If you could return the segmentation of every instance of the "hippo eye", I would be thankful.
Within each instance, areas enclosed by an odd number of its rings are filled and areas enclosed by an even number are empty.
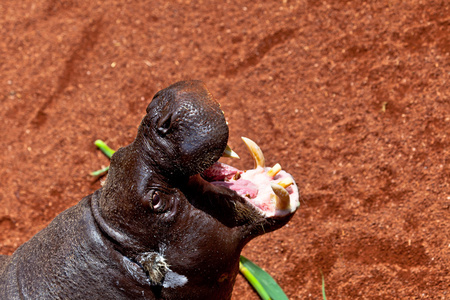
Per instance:
[[[151,202],[153,208],[157,208],[158,204],[160,204],[161,199],[159,193],[160,192],[154,192],[152,197]]]
[[[149,208],[156,213],[161,213],[165,211],[166,209],[164,200],[161,196],[161,192],[156,190],[150,190],[141,200],[145,207]]]

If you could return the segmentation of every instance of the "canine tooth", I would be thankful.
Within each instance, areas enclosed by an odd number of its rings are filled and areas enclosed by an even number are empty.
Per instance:
[[[264,168],[265,166],[265,159],[261,149],[260,148],[255,142],[245,137],[242,137],[242,139],[246,145],[250,152],[254,160],[255,164],[255,168],[259,166],[260,167]]]
[[[276,209],[279,210],[286,210],[290,209],[290,198],[289,194],[286,189],[278,184],[271,183],[271,187],[276,196]]]
[[[232,150],[230,146],[227,145],[222,155],[222,157],[227,157],[240,159],[240,158],[237,153]]]
[[[293,184],[293,181],[291,177],[287,177],[285,178],[279,182],[278,181],[278,185],[283,186],[281,187],[286,188]]]
[[[281,165],[277,163],[278,164],[276,164],[269,170],[267,174],[268,174],[268,176],[272,177],[272,178],[276,176],[281,170]]]

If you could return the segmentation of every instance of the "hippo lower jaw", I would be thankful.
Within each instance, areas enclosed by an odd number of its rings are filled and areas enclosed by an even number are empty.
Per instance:
[[[259,212],[264,218],[281,218],[294,213],[299,206],[299,194],[297,186],[292,176],[286,172],[282,170],[278,163],[273,168],[265,167],[265,159],[263,153],[258,145],[250,139],[242,137],[242,139],[247,146],[255,162],[255,168],[244,171],[223,163],[217,162],[202,173],[203,179],[213,185],[225,187],[234,191]]]

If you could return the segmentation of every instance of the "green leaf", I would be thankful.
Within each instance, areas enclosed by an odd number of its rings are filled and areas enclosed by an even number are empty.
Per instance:
[[[255,289],[262,299],[267,300],[289,300],[285,294],[281,288],[270,275],[261,268],[248,259],[243,256],[240,256],[240,271],[249,282]]]
[[[97,140],[93,143],[110,159],[115,152],[116,151],[112,149],[107,146],[106,143],[101,140]]]

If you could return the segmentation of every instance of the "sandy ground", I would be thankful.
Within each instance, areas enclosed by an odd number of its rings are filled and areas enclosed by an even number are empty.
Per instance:
[[[230,126],[230,144],[243,158],[235,166],[249,168],[253,164],[240,138],[246,136],[256,141],[264,151],[268,164],[279,163],[296,178],[302,193],[302,207],[285,228],[252,241],[243,253],[270,272],[292,299],[321,299],[321,269],[324,273],[328,299],[450,299],[450,174],[449,157],[450,111],[450,7],[449,1],[278,1],[259,3],[223,1],[91,1],[4,1],[0,3],[0,127],[0,253],[9,254],[45,226],[59,213],[100,187],[100,182],[89,176],[90,172],[108,164],[108,160],[93,145],[94,139],[102,139],[116,149],[131,142],[148,103],[155,92],[181,79],[202,79],[222,105]],[[240,275],[234,290],[233,299],[259,299]]]

